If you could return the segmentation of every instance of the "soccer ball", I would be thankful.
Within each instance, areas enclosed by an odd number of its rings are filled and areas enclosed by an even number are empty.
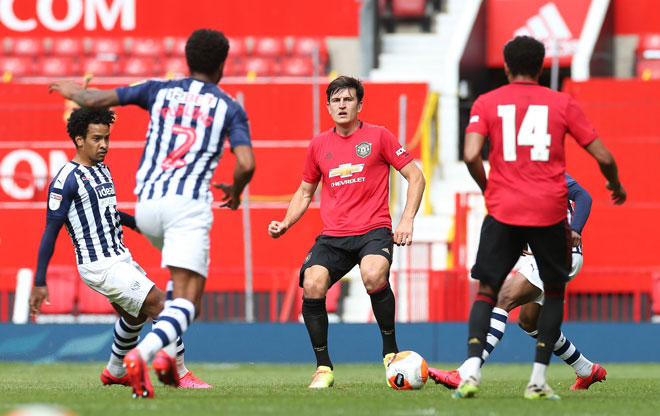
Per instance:
[[[4,416],[76,416],[76,414],[66,409],[55,406],[44,404],[35,403],[22,406],[9,412]]]
[[[421,389],[426,383],[428,376],[428,367],[426,361],[418,353],[411,351],[403,351],[396,354],[387,366],[386,375],[391,387],[396,390],[414,390]]]

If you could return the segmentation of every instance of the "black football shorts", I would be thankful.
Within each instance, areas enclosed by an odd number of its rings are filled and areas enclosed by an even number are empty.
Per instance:
[[[391,229],[382,227],[370,231],[362,235],[342,237],[336,237],[324,235],[318,236],[314,245],[308,253],[300,270],[299,285],[303,286],[304,273],[306,269],[314,265],[320,265],[329,270],[331,282],[331,286],[347,274],[355,265],[360,263],[364,256],[372,254],[383,255],[392,266],[393,237]]]

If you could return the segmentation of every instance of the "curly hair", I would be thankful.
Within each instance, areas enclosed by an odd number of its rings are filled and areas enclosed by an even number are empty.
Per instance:
[[[191,72],[197,72],[211,76],[226,59],[229,51],[229,41],[222,32],[210,29],[199,29],[194,31],[187,40],[185,48],[186,59]]]
[[[364,94],[364,88],[360,80],[349,76],[340,76],[334,80],[327,86],[326,92],[328,103],[330,100],[331,96],[339,91],[352,88],[356,90],[357,99],[358,103],[362,101]]]
[[[96,110],[85,108],[77,108],[72,112],[67,121],[67,131],[74,144],[76,136],[86,137],[88,130],[88,126],[91,124],[104,124],[110,126],[115,122],[115,113],[107,108]]]
[[[506,43],[503,53],[505,61],[512,75],[528,75],[534,77],[538,75],[542,67],[545,55],[545,47],[543,43],[529,36],[518,36]]]

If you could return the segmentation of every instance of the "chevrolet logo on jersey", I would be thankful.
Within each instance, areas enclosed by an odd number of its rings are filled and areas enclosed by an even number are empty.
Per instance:
[[[338,168],[331,169],[329,173],[329,178],[337,177],[338,176],[342,178],[351,177],[355,173],[361,172],[363,170],[364,164],[353,165],[350,163],[345,164],[341,164]]]

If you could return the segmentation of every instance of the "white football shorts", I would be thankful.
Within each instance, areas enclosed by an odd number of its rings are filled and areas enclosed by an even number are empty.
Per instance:
[[[210,204],[204,201],[191,199],[177,195],[172,195],[156,200],[147,200],[139,201],[136,206],[136,222],[139,229],[161,253],[161,267],[177,267],[193,271],[205,277],[208,276],[210,240],[209,234],[213,221],[213,216]]]
[[[130,253],[127,251],[118,256],[106,258],[87,264],[78,264],[78,270],[81,278],[90,288],[103,295],[111,302],[118,305],[132,316],[137,317],[147,296],[154,284],[151,280],[146,277],[146,273],[137,263],[133,261]]]
[[[541,280],[537,264],[533,256],[526,256],[526,261],[518,271],[520,273],[527,278],[530,283],[540,289],[542,292],[534,302],[543,305],[544,297],[543,293],[544,289],[543,281]],[[569,273],[569,282],[578,274],[583,264],[583,254],[576,252],[572,252],[572,262],[571,269]]]

